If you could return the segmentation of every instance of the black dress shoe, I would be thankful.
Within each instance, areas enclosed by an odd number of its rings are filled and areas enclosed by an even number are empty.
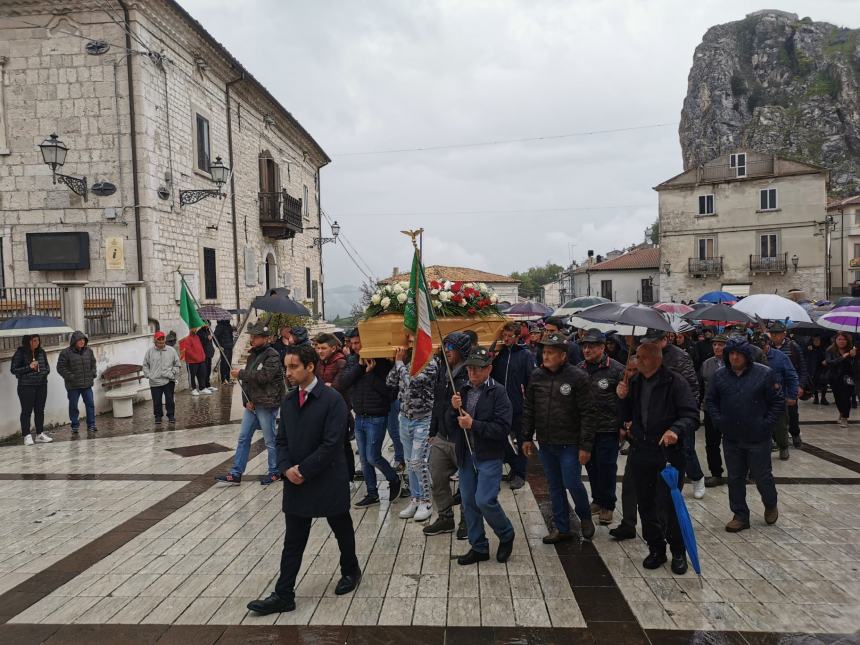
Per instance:
[[[458,564],[465,566],[475,564],[482,561],[489,561],[489,553],[482,553],[470,549],[467,553],[457,558]]]
[[[609,535],[619,542],[624,540],[636,538],[636,528],[622,522],[619,526],[609,530]]]
[[[685,553],[679,554],[672,554],[671,568],[672,572],[678,575],[682,575],[686,573],[688,569],[688,565]]]
[[[509,559],[511,555],[514,541],[514,536],[509,541],[500,543],[497,552],[496,558],[498,562],[503,563]]]
[[[797,448],[801,448],[803,444],[802,440],[800,435],[799,434],[792,437],[792,441],[793,447]]]
[[[248,609],[262,615],[283,612],[289,612],[295,610],[296,606],[294,598],[282,598],[273,592],[265,599],[250,601],[247,606]]]
[[[335,592],[336,595],[343,595],[351,592],[356,589],[359,584],[362,577],[362,572],[359,570],[352,574],[343,576],[342,576],[336,585]]]
[[[651,550],[643,562],[643,567],[647,569],[656,569],[658,568],[667,561],[665,550],[661,551]]]

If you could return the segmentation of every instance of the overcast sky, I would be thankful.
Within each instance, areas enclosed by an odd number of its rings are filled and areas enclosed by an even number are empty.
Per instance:
[[[334,161],[322,171],[322,204],[377,278],[389,275],[393,267],[408,268],[412,249],[400,229],[425,227],[424,247],[426,263],[466,266],[505,274],[551,260],[560,263],[643,241],[645,228],[657,218],[657,196],[652,187],[683,170],[677,128],[693,52],[710,25],[736,20],[757,9],[777,8],[843,26],[860,27],[860,4],[855,0],[787,0],[780,4],[742,0],[520,0],[411,1],[180,0],[282,103],[318,141]],[[326,289],[361,283],[363,277],[339,244],[324,246]],[[658,125],[663,126],[529,142],[380,154],[350,154],[528,138]]]

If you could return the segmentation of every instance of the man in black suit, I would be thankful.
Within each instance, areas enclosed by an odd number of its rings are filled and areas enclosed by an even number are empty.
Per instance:
[[[273,593],[267,598],[250,602],[247,608],[260,614],[293,611],[295,607],[295,583],[309,535],[312,518],[325,516],[337,540],[340,551],[341,578],[335,589],[337,596],[349,593],[357,587],[362,576],[355,552],[355,537],[349,509],[350,493],[343,446],[347,424],[347,406],[340,394],[317,379],[313,374],[318,358],[311,345],[291,346],[284,360],[288,378],[295,387],[283,400],[277,440],[278,467],[284,478],[283,509],[285,515],[286,529],[279,576]]]

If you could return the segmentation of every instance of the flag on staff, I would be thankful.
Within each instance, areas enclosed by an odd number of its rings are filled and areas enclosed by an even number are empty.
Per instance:
[[[180,317],[190,329],[202,327],[205,325],[198,312],[191,298],[188,293],[184,278],[181,282],[180,309]]]
[[[414,345],[410,371],[411,376],[418,374],[430,360],[433,352],[431,332],[431,322],[435,317],[427,289],[424,271],[417,248],[414,254],[406,306],[404,312],[404,327],[414,335]]]

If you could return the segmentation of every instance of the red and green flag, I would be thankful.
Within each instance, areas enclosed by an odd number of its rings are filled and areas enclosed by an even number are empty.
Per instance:
[[[198,312],[191,297],[188,293],[185,281],[182,279],[180,301],[180,317],[190,329],[198,328],[205,325]]]
[[[435,318],[428,291],[423,267],[417,249],[414,254],[411,272],[409,289],[404,314],[404,326],[414,337],[414,345],[412,359],[410,367],[410,373],[413,377],[420,372],[430,360],[433,352],[431,323]]]

